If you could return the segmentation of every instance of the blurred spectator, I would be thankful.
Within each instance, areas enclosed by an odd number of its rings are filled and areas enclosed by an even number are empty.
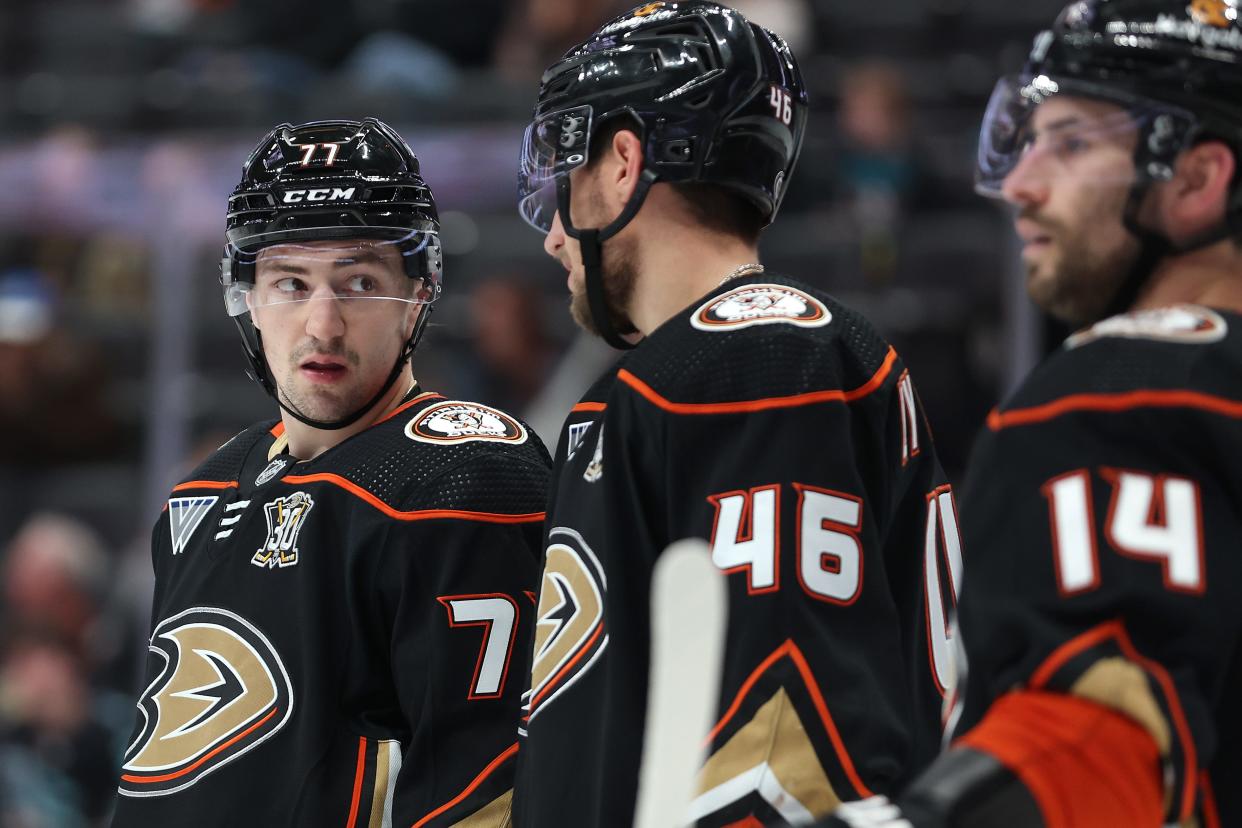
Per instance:
[[[460,68],[481,69],[490,66],[497,40],[504,26],[506,9],[513,4],[508,0],[388,0],[364,0],[357,4],[362,24],[367,31],[385,31],[400,32],[433,47]]]
[[[434,45],[399,31],[382,30],[365,36],[344,63],[341,72],[342,80],[361,95],[412,95],[425,98],[442,98],[450,96],[458,84],[458,72],[452,61]]]
[[[3,561],[1,597],[6,628],[27,629],[47,634],[62,642],[84,659],[93,661],[106,654],[98,653],[98,620],[100,605],[106,592],[109,558],[98,536],[87,525],[67,516],[46,512],[30,517],[9,544]]]
[[[906,81],[898,68],[883,62],[870,62],[855,66],[843,76],[838,115],[842,144],[837,163],[839,183],[859,231],[860,263],[865,281],[872,285],[884,285],[891,281],[897,265],[899,223],[903,209],[914,199],[918,183],[918,155],[914,152],[910,128],[910,108]]]
[[[89,196],[95,196],[102,176],[97,138],[90,130],[75,124],[62,124],[49,131],[36,145],[29,172],[30,201],[26,206],[30,217],[36,224],[63,230],[85,226],[98,216],[93,213],[98,199]]]
[[[85,828],[104,825],[115,786],[117,742],[114,734],[94,717],[90,690],[81,660],[73,648],[49,634],[10,631],[0,670],[0,828]]]
[[[541,294],[534,286],[512,278],[489,278],[476,285],[470,296],[470,306],[475,354],[478,360],[477,398],[502,408],[522,412],[545,384],[559,350],[547,335],[541,304]]]
[[[107,375],[98,352],[91,351],[56,320],[56,299],[42,274],[29,270],[16,270],[0,273],[0,432],[6,436],[0,443],[0,465],[43,467],[55,463],[93,459],[105,455],[112,447],[114,424],[104,409],[103,392]]]
[[[8,546],[0,570],[0,605],[3,611],[3,657],[0,661],[0,828],[15,826],[75,828],[102,824],[115,788],[115,768],[130,710],[106,684],[130,691],[131,671],[121,651],[135,639],[104,611],[109,584],[110,558],[98,536],[82,522],[53,512],[31,516]]]
[[[495,64],[500,75],[514,84],[522,84],[536,78],[568,49],[612,18],[637,5],[633,0],[578,0],[572,4],[560,0],[522,0],[513,4],[503,33],[499,41]]]

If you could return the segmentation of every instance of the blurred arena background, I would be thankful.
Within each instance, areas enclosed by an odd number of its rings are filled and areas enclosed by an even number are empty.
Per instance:
[[[216,283],[225,201],[249,149],[277,122],[375,115],[397,126],[419,155],[442,212],[446,289],[415,363],[422,385],[455,398],[478,398],[524,414],[552,447],[561,416],[610,357],[605,347],[577,338],[568,316],[564,274],[515,212],[515,161],[541,69],[599,24],[632,4],[611,0],[6,0],[0,8],[0,644],[0,828],[105,825],[145,648],[150,579],[148,532],[170,485],[202,455],[275,407],[244,375],[244,359]],[[1051,20],[1061,0],[738,0],[738,9],[787,38],[800,58],[812,96],[812,124],[784,211],[761,244],[768,266],[825,288],[866,313],[900,349],[911,367],[951,477],[957,480],[987,408],[1038,358],[1051,331],[1026,302],[1007,214],[973,195],[971,176],[978,120],[997,75],[1019,68],[1036,30]]]

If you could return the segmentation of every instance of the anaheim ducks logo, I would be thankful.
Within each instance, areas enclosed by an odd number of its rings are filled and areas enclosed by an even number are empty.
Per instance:
[[[1171,307],[1131,313],[1111,317],[1071,336],[1064,343],[1066,348],[1072,349],[1105,337],[1116,337],[1136,339],[1146,339],[1191,344],[1201,344],[1219,341],[1227,335],[1228,327],[1223,317],[1208,308],[1191,305],[1180,305]]]
[[[529,703],[531,720],[547,704],[584,675],[596,661],[608,643],[604,622],[603,598],[607,583],[601,563],[578,532],[564,527],[558,527],[550,531],[538,608]]]
[[[527,431],[521,423],[503,412],[480,404],[454,401],[444,401],[431,406],[407,424],[405,434],[416,441],[440,444],[453,444],[479,440],[505,442],[519,444],[527,440]]]
[[[140,733],[126,751],[119,790],[122,795],[140,797],[167,795],[186,788],[240,756],[278,732],[289,719],[293,705],[293,690],[283,664],[268,639],[247,621],[224,609],[192,608],[159,623],[151,638],[150,651],[164,660],[164,666],[137,703],[141,719]]]
[[[833,317],[826,306],[816,298],[800,290],[786,286],[771,284],[754,284],[739,287],[707,301],[690,317],[693,327],[706,331],[731,330],[757,325],[782,323],[806,327],[820,327],[828,324]]]
[[[1201,25],[1206,25],[1218,28],[1228,28],[1237,21],[1237,9],[1235,4],[1224,0],[1193,0],[1188,7],[1189,14],[1195,22]]]
[[[624,16],[603,27],[598,35],[608,35],[626,29],[633,29],[649,20],[658,20],[672,17],[675,13],[675,9],[670,7],[667,2],[651,2],[631,11]]]

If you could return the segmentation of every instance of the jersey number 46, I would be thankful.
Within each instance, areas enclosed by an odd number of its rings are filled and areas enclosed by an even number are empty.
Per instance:
[[[842,606],[852,605],[861,594],[864,579],[863,500],[849,494],[798,483],[791,484],[797,499],[794,543],[784,545],[796,554],[796,574],[801,589],[813,599]],[[748,594],[757,595],[781,590],[779,551],[783,545],[780,535],[780,485],[771,485],[713,495],[707,499],[716,509],[711,542],[713,562],[727,574],[746,573]],[[928,493],[924,540],[924,582],[929,654],[935,679],[942,692],[954,685],[954,671],[950,627],[951,610],[961,581],[962,553],[952,492],[947,485]]]

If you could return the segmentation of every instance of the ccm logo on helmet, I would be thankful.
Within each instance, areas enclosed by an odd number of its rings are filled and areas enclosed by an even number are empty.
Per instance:
[[[308,202],[326,202],[352,199],[355,193],[356,187],[348,188],[321,188],[305,190],[289,190],[285,192],[281,202],[286,204]]]

